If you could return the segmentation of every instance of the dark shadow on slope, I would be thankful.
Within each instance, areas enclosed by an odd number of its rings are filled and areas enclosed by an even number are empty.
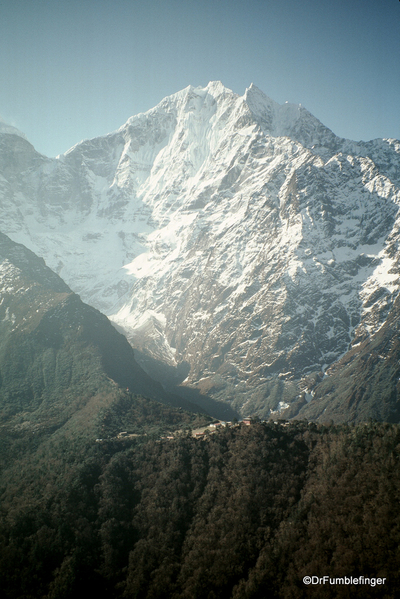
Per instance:
[[[203,412],[206,408],[195,403],[194,399],[175,393],[173,389],[166,388],[157,380],[148,374],[144,368],[135,360],[134,351],[124,335],[118,332],[108,319],[92,307],[83,305],[86,311],[86,319],[82,334],[86,341],[98,348],[105,373],[121,387],[129,390],[129,391],[174,407],[183,409],[194,413]],[[79,297],[75,296],[79,302]]]
[[[217,401],[196,389],[181,384],[188,374],[190,369],[189,363],[183,362],[176,368],[156,359],[151,357],[135,348],[134,353],[136,361],[153,380],[157,381],[162,385],[166,392],[178,396],[184,400],[196,405],[203,411],[205,411],[213,417],[222,420],[231,421],[235,418],[240,420],[241,416],[226,403]]]

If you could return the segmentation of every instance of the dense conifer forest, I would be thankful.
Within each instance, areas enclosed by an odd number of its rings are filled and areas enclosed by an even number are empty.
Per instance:
[[[196,440],[189,431],[195,417],[169,407],[126,394],[118,401],[118,408],[103,413],[104,437],[101,441],[67,433],[47,434],[35,448],[18,450],[13,445],[14,457],[7,462],[1,478],[0,581],[2,596],[8,599],[71,599],[83,594],[103,599],[218,599],[222,598],[243,599],[321,597],[396,598],[400,589],[400,426],[380,424],[325,426],[300,422],[240,424]],[[384,585],[304,585],[303,576],[386,578]],[[148,434],[123,439],[114,434],[127,416],[132,423],[141,418],[136,429]],[[167,422],[170,429],[179,428],[181,433],[172,439],[160,438]]]

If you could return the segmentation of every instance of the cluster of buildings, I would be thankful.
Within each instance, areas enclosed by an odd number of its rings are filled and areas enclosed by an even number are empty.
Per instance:
[[[218,421],[211,424],[206,427],[201,427],[203,428],[193,430],[192,433],[193,437],[197,438],[201,438],[209,434],[215,433],[217,431],[223,428],[239,426],[240,424],[251,425],[255,420],[250,417],[244,419],[238,422],[224,421]]]
[[[243,425],[249,426],[257,422],[267,422],[265,421],[261,421],[256,417],[247,417],[240,421],[216,421],[206,426],[192,430],[192,436],[195,438],[204,438],[224,428],[237,427]],[[143,436],[147,436],[147,433],[141,434],[133,433],[129,433],[126,431],[122,431],[114,438],[118,440],[125,440]],[[179,430],[174,433],[168,433],[160,437],[159,441],[164,440],[172,440],[185,431]],[[274,424],[279,424],[282,426],[289,426],[289,421],[274,421]],[[96,442],[102,442],[104,439],[96,439]]]

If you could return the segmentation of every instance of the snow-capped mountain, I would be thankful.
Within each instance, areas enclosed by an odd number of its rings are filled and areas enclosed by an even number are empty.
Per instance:
[[[3,231],[41,256],[87,302],[106,313],[143,352],[172,366],[186,364],[186,383],[231,403],[238,410],[266,415],[286,408],[301,392],[311,399],[310,381],[324,373],[353,345],[381,329],[399,292],[399,268],[400,142],[392,139],[356,142],[339,138],[300,105],[276,104],[252,84],[241,97],[215,81],[204,88],[187,88],[167,98],[150,111],[130,118],[118,131],[96,139],[83,141],[56,159],[45,158],[17,133],[0,129],[0,195]]]

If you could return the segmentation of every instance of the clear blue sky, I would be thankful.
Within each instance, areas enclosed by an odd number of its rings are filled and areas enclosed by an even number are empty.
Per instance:
[[[63,0],[0,0],[0,114],[4,120],[20,128],[39,152],[53,157],[83,139],[105,134],[118,128],[131,116],[151,108],[164,97],[189,85],[205,85],[211,80],[221,80],[224,85],[241,95],[252,82],[280,104],[286,101],[302,104],[338,135],[356,140],[400,136],[400,1],[395,0]]]

